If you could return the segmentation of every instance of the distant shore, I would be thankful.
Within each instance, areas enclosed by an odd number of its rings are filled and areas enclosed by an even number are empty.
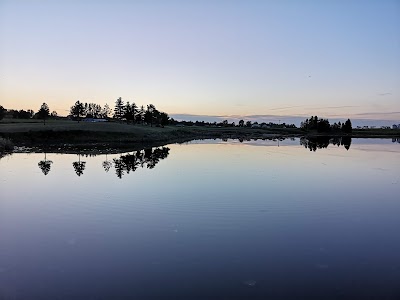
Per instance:
[[[226,127],[192,126],[181,127],[173,126],[158,127],[146,125],[136,125],[114,122],[94,123],[59,120],[49,120],[44,126],[42,122],[28,122],[0,123],[0,137],[11,141],[16,147],[34,147],[63,150],[82,149],[104,151],[108,149],[139,149],[160,146],[172,143],[181,143],[199,139],[240,139],[244,140],[259,139],[279,139],[299,137],[306,137],[331,136],[335,137],[342,136],[342,134],[332,134],[312,132],[305,132],[298,128],[269,128]],[[352,134],[344,135],[355,138],[400,138],[400,130],[384,129],[353,129]]]

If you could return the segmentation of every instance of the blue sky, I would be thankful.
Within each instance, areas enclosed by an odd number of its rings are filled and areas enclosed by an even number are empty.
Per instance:
[[[400,1],[202,1],[0,1],[0,104],[7,108],[38,110],[42,102],[48,103],[51,109],[63,115],[67,114],[70,106],[77,100],[113,105],[118,97],[140,105],[154,103],[158,109],[174,114],[232,117],[263,115],[282,117],[318,115],[322,117],[400,120]]]

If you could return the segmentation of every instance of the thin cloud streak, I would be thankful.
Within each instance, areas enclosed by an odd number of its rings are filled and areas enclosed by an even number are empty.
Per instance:
[[[274,108],[268,108],[269,111],[274,111],[285,110],[295,108],[304,108],[317,110],[330,109],[335,109],[350,108],[354,108],[361,107],[358,105],[352,105],[334,106],[329,106],[319,107],[304,105],[297,105],[295,106],[290,106]]]

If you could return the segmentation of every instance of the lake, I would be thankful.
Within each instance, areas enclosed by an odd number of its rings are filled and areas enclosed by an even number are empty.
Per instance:
[[[337,145],[294,139],[280,141],[205,140],[119,154],[86,155],[47,153],[16,153],[0,158],[0,299],[400,299],[400,143],[390,139],[354,139]]]

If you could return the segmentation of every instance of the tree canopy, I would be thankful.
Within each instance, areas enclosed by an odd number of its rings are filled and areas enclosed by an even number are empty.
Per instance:
[[[44,125],[46,120],[49,116],[50,112],[49,106],[45,103],[43,103],[40,108],[38,112],[38,116],[41,120],[42,118],[44,122]]]
[[[85,110],[83,102],[82,104],[79,100],[77,101],[76,101],[74,105],[70,107],[70,113],[74,118],[78,120],[78,123],[83,115],[84,117]]]
[[[344,123],[338,122],[337,124],[336,122],[332,125],[330,124],[328,119],[317,118],[319,117],[317,116],[311,116],[310,118],[305,120],[306,121],[301,122],[300,128],[306,131],[316,131],[320,133],[328,133],[332,131],[335,132],[341,131],[345,133],[351,133],[352,131],[352,125],[350,119],[349,119]]]

